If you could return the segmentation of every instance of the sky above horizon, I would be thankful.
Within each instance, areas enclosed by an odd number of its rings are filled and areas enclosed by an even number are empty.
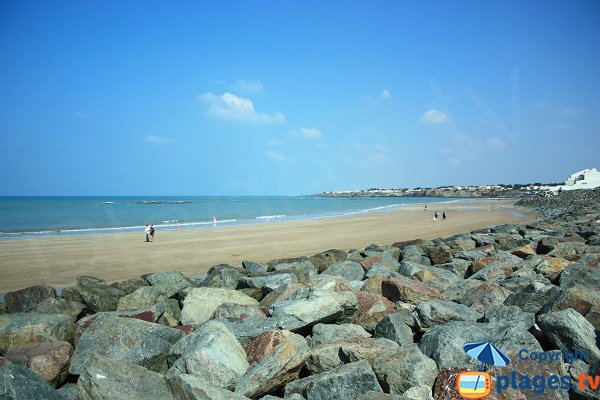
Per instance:
[[[214,1],[8,1],[0,2],[0,195],[298,195],[340,190],[563,181],[572,173],[585,168],[600,168],[600,2],[596,1]]]

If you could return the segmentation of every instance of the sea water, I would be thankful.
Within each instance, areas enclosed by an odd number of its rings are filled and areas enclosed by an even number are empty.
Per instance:
[[[366,197],[340,198],[305,196],[233,196],[213,197],[191,196],[147,196],[143,197],[0,197],[0,239],[7,239],[59,235],[72,235],[137,231],[143,230],[146,224],[153,224],[157,230],[168,230],[290,221],[335,217],[390,210],[412,204],[429,204],[459,200],[448,198],[370,198]]]

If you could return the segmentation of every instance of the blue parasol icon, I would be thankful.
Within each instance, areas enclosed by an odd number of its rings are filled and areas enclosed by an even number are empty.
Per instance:
[[[463,347],[464,351],[470,356],[485,364],[497,366],[505,366],[509,364],[510,360],[505,354],[490,342],[472,342],[468,343],[465,343]]]

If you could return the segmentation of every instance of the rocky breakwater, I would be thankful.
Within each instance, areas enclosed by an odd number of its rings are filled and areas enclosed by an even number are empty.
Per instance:
[[[600,350],[597,343],[600,326],[600,206],[585,203],[547,219],[525,224],[500,225],[437,240],[417,240],[348,251],[331,250],[311,256],[260,263],[245,260],[241,266],[215,265],[203,281],[194,281],[177,272],[163,272],[111,284],[92,277],[80,277],[76,286],[65,289],[59,297],[52,287],[38,286],[7,293],[0,310],[0,399],[279,399],[457,399],[456,373],[481,366],[463,351],[463,343],[490,341],[513,360],[507,367],[485,367],[492,376],[514,377],[517,381],[499,390],[494,379],[491,399],[534,399],[544,380],[544,399],[598,399],[599,391],[579,384],[581,377],[600,375]],[[532,357],[552,351],[586,355],[578,358],[557,358],[553,363],[539,363]],[[558,390],[552,378],[557,376],[563,380]]]

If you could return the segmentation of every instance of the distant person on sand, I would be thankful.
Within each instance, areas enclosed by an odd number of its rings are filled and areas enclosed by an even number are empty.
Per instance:
[[[444,211],[442,215],[442,220],[446,220],[447,219],[446,214]]]
[[[438,213],[439,212],[435,211],[433,219],[433,221],[437,221],[438,217]]]
[[[146,224],[145,231],[145,242],[149,242],[150,228],[148,225],[149,224]]]
[[[427,211],[427,205],[424,206],[424,211]]]
[[[213,217],[213,226],[216,227],[217,226],[217,222],[216,217]]]
[[[150,242],[153,242],[154,238],[155,229],[152,223],[151,225],[149,234]]]

